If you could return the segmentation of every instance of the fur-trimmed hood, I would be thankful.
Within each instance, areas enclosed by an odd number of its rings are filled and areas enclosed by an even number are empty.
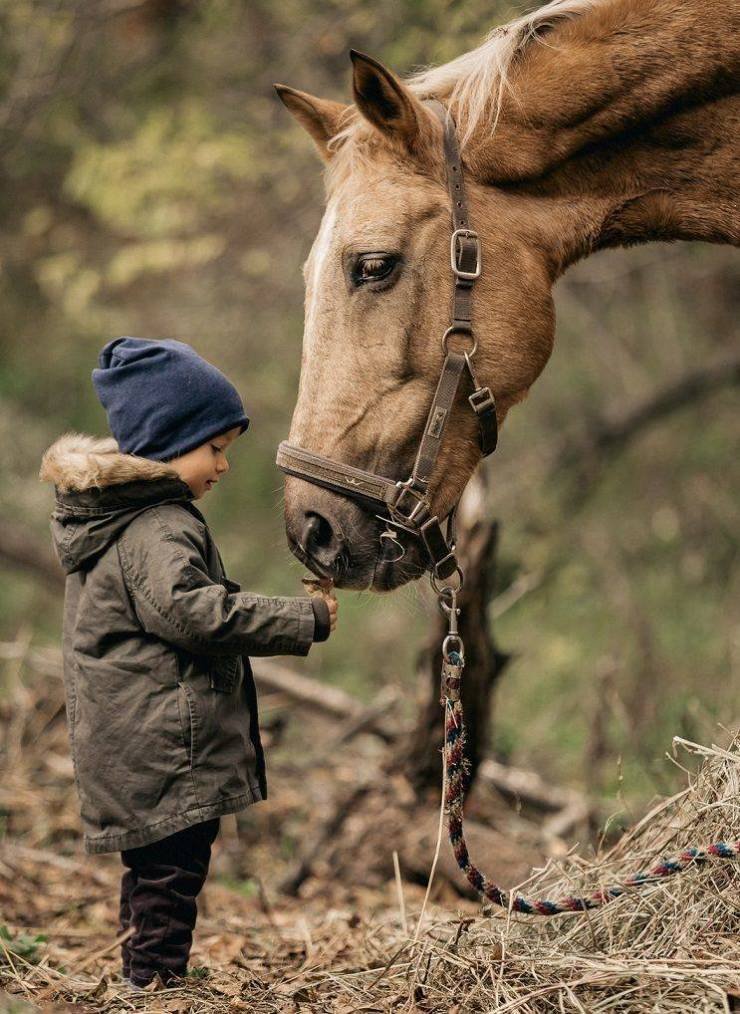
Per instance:
[[[193,493],[172,467],[165,463],[119,452],[116,440],[69,433],[58,439],[43,455],[39,478],[54,483],[56,490],[56,505],[51,521],[52,541],[64,570],[69,573],[89,567],[132,520],[144,510],[156,504],[181,502],[197,513],[190,503]]]
[[[178,478],[176,471],[168,464],[133,455],[121,453],[114,438],[100,438],[74,433],[68,433],[59,438],[45,453],[42,459],[40,473],[41,480],[52,482],[59,492],[82,491],[94,488],[100,488],[138,480],[147,480],[163,478]]]

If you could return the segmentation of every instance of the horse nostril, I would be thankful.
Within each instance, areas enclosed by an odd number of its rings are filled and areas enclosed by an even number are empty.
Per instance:
[[[342,546],[342,540],[338,537],[329,521],[321,515],[315,512],[306,512],[302,536],[302,544],[307,556],[326,568],[332,568],[340,554]]]
[[[322,515],[307,511],[303,534],[305,547],[309,550],[326,546],[331,540],[333,533],[331,526]]]

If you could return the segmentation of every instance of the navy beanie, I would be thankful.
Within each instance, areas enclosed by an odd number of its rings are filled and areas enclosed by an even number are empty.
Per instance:
[[[208,440],[237,426],[244,432],[249,424],[240,396],[234,387],[218,369],[199,356],[188,344],[175,340],[151,340],[123,336],[108,342],[99,354],[99,367],[91,373],[95,390],[107,414],[110,429],[122,452],[165,461],[193,450]]]

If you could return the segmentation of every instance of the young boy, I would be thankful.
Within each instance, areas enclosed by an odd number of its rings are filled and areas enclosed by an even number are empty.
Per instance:
[[[44,454],[40,477],[56,484],[56,505],[51,524],[55,548],[66,573],[63,648],[69,730],[86,847],[91,854],[120,850],[124,867],[120,904],[120,931],[134,930],[122,947],[124,978],[141,988],[159,975],[165,983],[185,975],[197,911],[196,898],[204,883],[220,816],[241,810],[266,796],[263,754],[259,735],[255,689],[248,655],[307,654],[312,642],[325,640],[336,625],[337,603],[333,598],[274,598],[246,593],[228,579],[205,520],[194,504],[228,473],[227,449],[249,424],[239,394],[219,371],[182,342],[119,338],[105,345],[92,378],[115,440],[65,434]]]

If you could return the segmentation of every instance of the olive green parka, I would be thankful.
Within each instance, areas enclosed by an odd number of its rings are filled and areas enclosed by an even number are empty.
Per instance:
[[[167,464],[119,453],[114,441],[69,434],[57,441],[44,455],[40,477],[56,484],[56,503],[51,522],[53,542],[66,575],[63,650],[68,726],[87,852],[95,853],[128,849],[159,840],[185,827],[242,809],[266,796],[263,753],[259,736],[255,688],[248,655],[307,654],[316,633],[316,615],[310,598],[273,598],[245,593],[227,577],[205,521],[193,503],[190,489]]]

